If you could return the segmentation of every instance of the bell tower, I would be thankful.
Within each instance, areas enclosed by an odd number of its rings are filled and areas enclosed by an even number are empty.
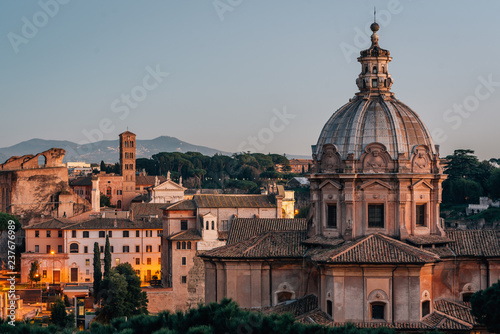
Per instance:
[[[123,194],[123,198],[122,209],[127,210],[131,200],[135,197],[136,175],[136,135],[129,131],[127,131],[120,134],[119,137],[120,164],[121,174],[123,178],[123,186],[122,190]]]

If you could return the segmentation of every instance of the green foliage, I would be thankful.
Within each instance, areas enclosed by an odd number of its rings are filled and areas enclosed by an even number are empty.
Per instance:
[[[93,287],[94,303],[98,303],[100,295],[100,291],[102,279],[101,261],[100,258],[100,251],[98,242],[95,242],[93,252],[94,252],[93,263]]]
[[[51,319],[52,323],[60,327],[65,327],[68,323],[68,316],[66,311],[66,307],[64,302],[62,299],[58,298],[55,302],[52,307],[51,314]]]
[[[8,222],[11,220],[15,222],[15,231],[17,231],[21,228],[21,224],[18,219],[14,216],[10,214],[2,212],[0,212],[0,233],[7,230],[9,225]]]
[[[100,287],[100,295],[102,299],[100,308],[97,313],[97,319],[102,322],[108,323],[113,319],[125,316],[129,317],[135,315],[148,314],[147,305],[148,301],[146,292],[142,292],[140,279],[132,267],[128,262],[117,266],[111,269],[108,275],[105,275]]]
[[[107,276],[109,273],[111,269],[111,262],[112,260],[110,248],[109,236],[107,234],[106,239],[105,247],[104,260],[104,276]]]
[[[100,197],[100,207],[110,207],[111,205],[111,201],[109,197],[103,194],[101,194]]]
[[[41,278],[38,272],[40,268],[40,264],[38,260],[36,260],[31,263],[29,274],[29,278],[31,282],[35,282],[36,283],[40,281],[41,279]]]
[[[487,223],[491,223],[495,222],[500,221],[500,208],[492,207],[490,207],[490,208],[475,215],[467,217],[469,218],[467,219],[474,220],[485,219],[486,224]]]
[[[495,168],[491,173],[489,178],[488,181],[488,185],[490,196],[495,199],[500,199],[500,170],[499,168]]]
[[[486,289],[476,292],[471,298],[472,314],[475,316],[479,323],[486,325],[489,331],[495,333],[500,333],[500,281],[499,281]]]
[[[203,155],[197,152],[190,152],[184,153],[174,152],[168,153],[164,152],[152,156],[152,159],[137,159],[136,162],[138,170],[144,169],[149,175],[166,175],[170,170],[172,179],[177,181],[181,175],[186,186],[196,188],[236,188],[244,190],[248,192],[257,192],[265,180],[282,178],[283,174],[275,172],[275,165],[280,163],[286,171],[290,169],[288,160],[285,155],[254,153],[241,153],[231,156],[215,155],[212,157]]]

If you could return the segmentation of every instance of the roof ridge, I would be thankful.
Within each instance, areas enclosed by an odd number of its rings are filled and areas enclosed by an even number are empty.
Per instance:
[[[245,240],[242,240],[233,244],[233,245],[237,245],[238,243],[252,240],[252,238],[255,238],[257,240],[254,242],[241,253],[246,254],[263,242],[267,235],[271,233],[273,231],[267,231],[265,232],[260,234]]]
[[[370,238],[376,234],[373,234],[366,236],[354,242],[350,245],[344,245],[347,246],[344,250],[336,254],[330,258],[331,260],[335,257],[338,257],[344,254],[348,251],[350,250],[361,243]]]
[[[452,321],[453,321],[457,322],[461,324],[470,327],[471,329],[474,325],[458,318],[456,318],[448,314],[442,312],[438,310],[434,310],[434,312]],[[443,322],[441,321],[439,324],[440,324]]]
[[[382,237],[387,241],[392,244],[396,247],[406,248],[410,248],[421,253],[423,253],[429,256],[434,258],[439,259],[439,256],[436,254],[428,251],[408,244],[400,240],[395,239],[385,235],[378,233],[374,234]]]
[[[469,307],[456,301],[444,298],[434,301],[437,302],[446,302],[451,303],[455,305],[466,309],[469,310],[472,308],[470,307]]]

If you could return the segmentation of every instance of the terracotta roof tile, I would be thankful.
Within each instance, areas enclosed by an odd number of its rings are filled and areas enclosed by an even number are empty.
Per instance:
[[[437,235],[426,235],[422,236],[411,236],[406,239],[406,241],[411,243],[415,245],[423,245],[442,244],[446,244],[454,241],[451,239]]]
[[[150,221],[143,222],[141,221],[134,221],[127,219],[101,218],[94,218],[89,220],[77,223],[63,228],[68,230],[93,229],[163,229],[161,219],[153,219]]]
[[[314,261],[330,263],[424,263],[436,261],[440,258],[432,253],[412,246],[405,243],[377,233],[362,238],[352,243],[347,243],[340,247],[315,254],[311,257]]]
[[[191,229],[179,232],[167,237],[167,239],[174,241],[191,240],[200,240],[202,239],[200,233],[195,229]]]
[[[296,321],[300,323],[307,324],[316,324],[324,326],[329,326],[333,321],[329,316],[328,314],[318,308],[316,309],[296,317]]]
[[[67,219],[59,218],[55,218],[43,222],[23,227],[23,229],[61,229],[68,226],[75,224],[75,222]]]
[[[478,324],[475,319],[471,312],[471,307],[462,303],[443,299],[434,301],[434,310],[445,314],[456,319],[461,320],[473,325],[477,325]]]
[[[262,195],[194,195],[193,200],[198,208],[275,208],[276,204],[272,196]]]
[[[307,223],[306,219],[289,219],[269,218],[271,219],[263,218],[237,218],[232,222],[227,243],[229,245],[240,241],[245,240],[268,231],[307,231]]]
[[[130,208],[130,210],[133,214],[134,218],[138,218],[141,216],[156,216],[157,218],[161,218],[163,214],[163,212],[162,208],[165,207],[165,203],[131,203]]]
[[[166,181],[168,179],[167,178],[163,176],[145,175],[137,175],[136,178],[136,185],[149,186],[155,185],[156,178],[158,178],[158,180],[160,184]]]
[[[340,238],[329,238],[322,235],[317,235],[303,241],[304,244],[309,245],[325,246],[327,247],[338,246],[344,243],[344,239]]]
[[[392,329],[401,330],[422,330],[429,329],[428,325],[422,322],[391,322],[393,323],[385,322],[334,322],[329,325],[332,327],[337,327],[344,326],[349,324],[353,324],[357,328],[361,329],[362,328],[375,328],[384,327]]]
[[[263,314],[271,314],[269,313],[277,314],[281,314],[290,313],[296,317],[304,314],[314,310],[318,308],[318,298],[316,295],[310,294],[295,300],[286,302],[263,310]]]
[[[468,256],[491,257],[496,257],[500,256],[500,242],[494,230],[450,230],[446,230],[447,237],[455,241],[447,246],[458,256]]]
[[[303,257],[307,249],[301,242],[307,237],[306,231],[271,231],[260,235],[254,236],[249,239],[228,245],[213,249],[203,253],[202,257],[215,258],[240,258],[244,259],[253,258],[299,258]]]
[[[91,176],[87,176],[83,177],[79,177],[69,181],[69,185],[72,186],[91,186],[92,184]]]
[[[196,205],[194,201],[192,200],[183,200],[176,203],[170,205],[166,204],[162,205],[164,210],[173,211],[180,210],[178,211],[191,210],[196,210]]]
[[[435,311],[428,315],[423,318],[421,322],[428,326],[428,327],[432,329],[445,330],[451,330],[468,331],[473,328],[473,325],[449,316],[440,312]]]

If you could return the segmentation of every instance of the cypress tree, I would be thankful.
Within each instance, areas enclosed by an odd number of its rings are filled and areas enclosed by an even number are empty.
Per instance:
[[[102,279],[102,274],[100,257],[100,253],[99,246],[98,242],[94,242],[94,255],[93,264],[94,270],[93,274],[94,282],[93,280],[94,296],[94,303],[98,303],[99,298],[98,297],[100,289],[100,287]]]
[[[109,238],[107,235],[106,238],[105,250],[104,259],[104,275],[106,278],[109,274],[111,269],[111,258],[110,245]]]

